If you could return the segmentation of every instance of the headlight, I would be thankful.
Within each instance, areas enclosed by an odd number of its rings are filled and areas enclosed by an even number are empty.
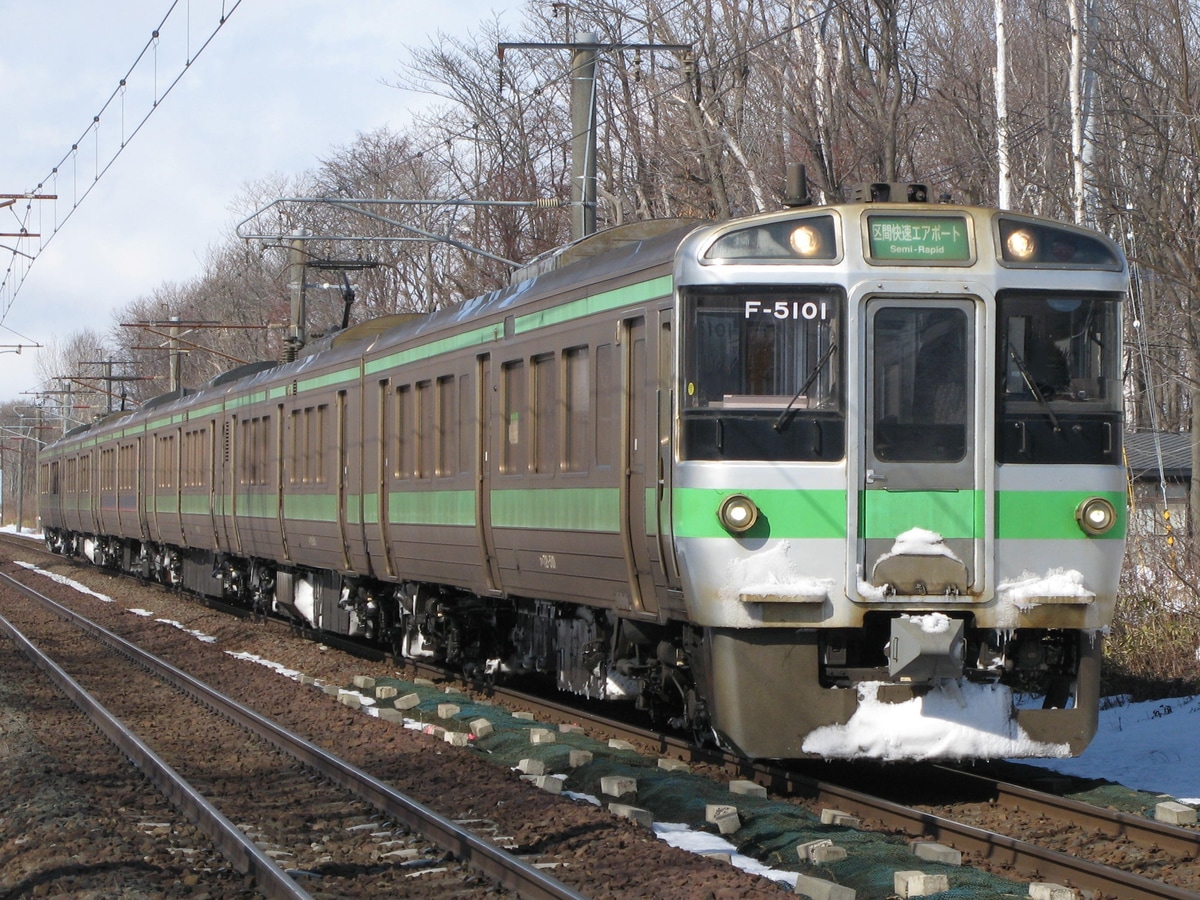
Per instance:
[[[740,494],[735,494],[725,498],[718,510],[718,518],[724,528],[733,533],[738,534],[744,533],[754,526],[757,521],[759,514],[758,508],[750,498]]]
[[[1037,249],[1036,241],[1031,231],[1024,229],[1018,229],[1008,235],[1006,242],[1006,248],[1010,256],[1017,261],[1027,261],[1033,257]]]
[[[1117,522],[1117,513],[1113,504],[1104,498],[1094,497],[1081,503],[1076,511],[1076,518],[1079,525],[1085,533],[1095,536],[1103,534],[1110,530]]]
[[[809,258],[818,257],[823,251],[820,231],[812,225],[804,224],[794,228],[789,237],[789,242],[793,250],[802,258]]]

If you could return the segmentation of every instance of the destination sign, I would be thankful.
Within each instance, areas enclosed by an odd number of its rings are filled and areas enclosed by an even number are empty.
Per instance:
[[[967,220],[961,216],[870,215],[868,219],[870,257],[877,261],[927,264],[968,262],[972,258]]]

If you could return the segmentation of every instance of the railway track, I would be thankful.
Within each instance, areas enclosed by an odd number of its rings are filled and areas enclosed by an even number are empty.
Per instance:
[[[811,767],[786,767],[753,763],[694,745],[682,738],[587,714],[574,707],[496,686],[490,695],[512,708],[530,710],[544,721],[577,722],[586,717],[588,730],[597,736],[627,739],[649,752],[684,760],[698,767],[713,767],[733,777],[751,779],[786,797],[814,806],[832,806],[857,816],[870,825],[889,831],[935,839],[964,852],[972,864],[1011,877],[1060,882],[1101,896],[1132,899],[1197,897],[1200,879],[1194,863],[1200,851],[1197,833],[1005,783],[972,776],[972,787],[959,789],[996,810],[1019,810],[1024,817],[1063,823],[1058,846],[1041,846],[1020,833],[1006,834],[994,829],[956,820],[959,810],[949,802],[935,812],[876,796],[875,792],[811,775]],[[941,786],[938,793],[947,794],[950,779],[966,779],[965,773],[930,768],[916,777]],[[1106,854],[1102,847],[1097,858],[1085,858],[1085,852],[1110,840],[1124,847],[1142,848],[1145,852]],[[1128,856],[1125,870],[1105,863],[1104,856]],[[448,673],[422,666],[416,673],[446,678]],[[862,775],[861,767],[843,781],[855,784]],[[1071,845],[1074,853],[1060,849]],[[278,622],[271,627],[288,628]]]
[[[898,779],[877,767],[838,767],[847,783],[838,783],[806,773],[825,764],[789,766],[747,760],[709,748],[697,747],[684,738],[609,719],[587,715],[587,727],[605,736],[633,742],[650,752],[721,770],[732,777],[753,780],[779,796],[797,798],[817,807],[831,807],[850,813],[867,823],[910,836],[935,840],[970,855],[971,862],[1031,880],[1056,882],[1121,900],[1193,900],[1200,895],[1200,831],[1173,826],[947,767],[922,767],[922,772],[900,780],[927,784],[938,795],[966,793],[973,797],[986,797],[1002,819],[1019,810],[1023,819],[1051,820],[1062,825],[1061,843],[1078,843],[1076,855],[953,818],[954,806],[947,804],[943,815],[888,799],[887,781],[894,790]],[[1188,884],[1178,885],[1097,861],[1090,856],[1104,856],[1104,848],[1096,842],[1107,840],[1139,847],[1153,855],[1150,866],[1166,873],[1177,866],[1186,870],[1178,876]],[[527,709],[550,721],[578,721],[583,714],[574,706],[496,687],[496,698],[515,707]],[[848,782],[865,779],[873,784],[874,790],[848,786]],[[1086,840],[1071,842],[1069,835],[1085,835]],[[946,783],[952,780],[959,785],[957,789]]]
[[[354,894],[366,896],[385,892],[423,865],[450,854],[523,898],[583,898],[543,871],[407,797],[386,784],[278,725],[16,580],[0,574],[0,584],[36,602],[40,607],[9,608],[10,618],[0,617],[0,627],[185,814],[201,828],[239,871],[251,875],[265,897],[345,896],[345,873],[353,872]],[[213,747],[238,747],[239,770],[233,773],[214,771],[211,761]],[[294,859],[291,848],[304,844],[317,848],[315,865]],[[94,639],[85,644],[61,634],[60,619]],[[39,643],[56,646],[56,661],[24,635],[25,629],[41,635]],[[327,810],[325,829],[306,826],[314,810]],[[441,849],[435,854],[408,835],[411,830]],[[495,890],[494,883],[480,885],[479,896]],[[164,710],[172,725],[163,728]],[[291,860],[291,873],[280,865]],[[147,739],[162,745],[152,750]],[[106,649],[96,656],[97,642]],[[181,704],[180,692],[191,698]],[[361,820],[340,830],[340,824]]]

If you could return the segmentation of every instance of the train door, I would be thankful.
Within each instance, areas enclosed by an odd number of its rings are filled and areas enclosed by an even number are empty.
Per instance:
[[[657,355],[658,373],[657,404],[658,429],[656,503],[656,530],[659,555],[669,588],[679,589],[679,572],[674,550],[672,518],[672,498],[674,422],[675,417],[674,400],[674,347],[671,310],[661,310],[659,316],[659,341]]]
[[[395,402],[392,398],[390,379],[383,379],[378,384],[378,406],[371,420],[378,424],[378,433],[369,437],[370,442],[376,449],[378,491],[376,495],[376,516],[380,546],[380,556],[383,561],[385,574],[393,579],[397,576],[390,538],[390,513],[389,504],[392,485],[392,473],[398,464],[398,460],[393,460],[390,455],[397,452],[398,419]],[[364,468],[364,482],[366,477]]]
[[[140,535],[143,539],[149,538],[149,526],[148,513],[149,495],[148,491],[149,481],[148,467],[145,451],[144,436],[139,435],[136,439],[134,484],[136,484],[138,519]]]
[[[658,605],[649,552],[650,540],[647,531],[647,459],[653,459],[654,448],[647,448],[647,412],[654,394],[647,383],[647,329],[644,317],[623,320],[621,324],[624,353],[624,409],[622,435],[622,472],[620,499],[621,518],[625,535],[625,549],[633,608],[650,616],[657,616]]]
[[[242,547],[238,522],[237,488],[241,474],[238,462],[238,417],[235,413],[223,422],[224,464],[226,481],[223,502],[228,532],[228,542],[230,551],[237,555],[242,555]]]
[[[475,417],[478,424],[475,438],[476,504],[477,542],[482,555],[483,569],[487,590],[492,591],[501,591],[500,573],[496,557],[490,510],[492,431],[490,424],[498,411],[491,408],[498,402],[492,383],[493,378],[490,355],[482,354],[477,357],[477,391]],[[468,440],[465,428],[461,439]]]
[[[220,473],[218,465],[218,442],[220,434],[217,419],[209,419],[203,433],[206,435],[204,450],[206,457],[204,463],[206,469],[205,479],[209,489],[209,513],[212,532],[214,549],[221,552],[225,547],[225,536],[218,507],[218,485]]]
[[[339,391],[336,396],[336,447],[333,456],[337,469],[335,474],[336,482],[337,520],[342,554],[343,569],[348,571],[351,567],[348,532],[348,475],[349,457],[347,447],[348,428],[347,415],[347,396],[345,391]],[[356,521],[361,521],[361,504],[356,514]]]
[[[274,417],[276,422],[275,427],[271,435],[273,459],[267,464],[274,493],[274,504],[276,515],[276,534],[278,541],[279,559],[288,560],[287,535],[284,501],[284,487],[285,483],[284,468],[285,431],[286,423],[285,408],[283,404],[277,404]]]
[[[374,469],[367,441],[368,392],[366,383],[360,378],[356,383],[353,393],[343,392],[348,442],[347,468],[343,476],[346,480],[347,502],[350,506],[351,521],[347,525],[347,557],[352,570],[371,576],[375,574],[369,549],[368,516],[369,493]]]
[[[80,460],[80,475],[82,482],[81,487],[85,494],[87,505],[87,530],[93,534],[99,534],[103,531],[100,526],[100,486],[99,479],[95,477],[97,473],[95,460],[99,457],[99,452],[85,453]],[[21,489],[23,494],[24,487],[22,483]]]
[[[969,299],[874,299],[866,304],[865,408],[860,419],[864,426],[859,507],[859,554],[862,576],[879,595],[979,595],[984,587],[984,509],[981,420],[985,379],[977,342],[977,304]]]

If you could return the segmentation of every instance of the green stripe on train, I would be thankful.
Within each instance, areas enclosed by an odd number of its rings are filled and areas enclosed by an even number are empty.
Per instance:
[[[868,490],[860,493],[862,508],[859,527],[862,537],[869,539],[891,539],[914,527],[919,527],[936,533],[947,539],[963,538],[972,539],[984,535],[985,493],[973,490],[907,491]]]
[[[864,491],[860,496],[863,512],[860,516],[860,538],[889,540],[912,528],[922,527],[948,538],[971,538],[983,534],[986,493],[977,491]],[[1051,491],[1009,491],[999,493],[996,500],[996,538],[1002,540],[1038,539],[1043,540],[1085,539],[1074,517],[1080,503],[1091,496],[1104,496],[1118,509],[1119,523],[1105,538],[1123,539],[1126,528],[1125,496],[1121,492]],[[846,534],[846,495],[844,491],[751,490],[743,492],[757,504],[772,538],[790,539],[844,538]],[[721,501],[735,491],[716,489],[682,488],[674,490],[674,529],[676,537],[727,537],[716,516]]]
[[[729,533],[721,526],[717,518],[717,511],[723,499],[734,493],[743,493],[754,501],[773,538],[814,539],[819,538],[844,538],[847,530],[846,495],[845,490],[811,490],[807,491],[763,489],[740,492],[728,490],[700,488],[676,488],[673,492],[674,533],[676,538],[728,537]]]
[[[514,323],[514,331],[518,334],[555,324],[622,307],[669,296],[674,288],[671,274],[660,277],[567,302],[536,312],[517,317]]]
[[[442,525],[474,527],[476,523],[475,512],[475,494],[471,491],[411,491],[390,493],[387,498],[388,506],[387,516],[390,523],[400,525]],[[374,495],[367,495],[367,523],[374,523],[377,519],[377,501]]]
[[[527,490],[496,490],[491,493],[491,519],[494,527],[616,533],[620,532],[620,495],[617,488],[555,488]]]
[[[1124,492],[1050,491],[1007,491],[999,494],[997,503],[996,524],[998,537],[1004,539],[1081,539],[1084,534],[1075,519],[1075,511],[1084,500],[1098,496],[1110,500],[1117,512],[1118,517],[1116,526],[1100,539],[1123,539],[1126,534],[1128,514],[1126,504],[1127,498]]]
[[[865,491],[860,496],[864,512],[860,519],[860,538],[889,539],[917,526],[950,538],[969,538],[983,534],[985,493],[977,491]],[[492,491],[491,516],[493,527],[610,533],[620,531],[620,494],[618,488],[541,488]],[[997,495],[996,536],[1002,540],[1064,540],[1085,538],[1075,519],[1075,509],[1088,497],[1103,496],[1116,506],[1119,524],[1105,538],[1123,539],[1128,521],[1123,492],[1049,491],[1007,491]],[[846,535],[846,492],[839,490],[761,490],[744,491],[757,505],[773,539],[840,539]],[[471,490],[393,492],[387,496],[389,522],[398,525],[476,526],[475,495]],[[678,538],[729,537],[716,518],[720,502],[734,490],[677,487],[672,494],[673,532]],[[283,514],[289,519],[328,522],[337,521],[337,494],[286,495]],[[274,495],[238,494],[238,515],[275,518]],[[648,489],[645,495],[646,532],[652,536],[656,530],[655,491]],[[362,497],[366,524],[378,522],[378,494]],[[175,496],[158,497],[157,512],[175,513]],[[358,496],[347,497],[348,522],[357,523]],[[185,496],[185,513],[208,512],[193,505],[196,498]],[[215,504],[219,516],[228,504],[228,498],[218,497]],[[74,497],[64,496],[63,509],[72,509]]]
[[[497,323],[447,337],[406,350],[400,351],[366,362],[364,368],[365,375],[372,375],[381,371],[457,350],[478,346],[498,340],[503,337],[503,323]]]
[[[187,515],[201,515],[212,516],[213,506],[210,497],[206,495],[183,494],[181,498],[180,513]]]

